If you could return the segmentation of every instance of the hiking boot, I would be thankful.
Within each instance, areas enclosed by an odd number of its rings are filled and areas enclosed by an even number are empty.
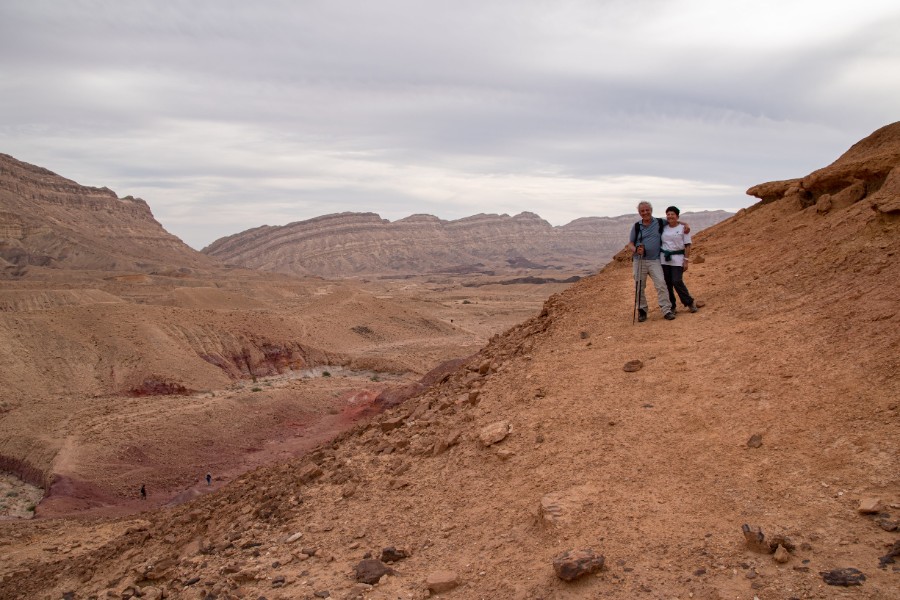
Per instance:
[[[670,311],[671,312],[667,312],[664,317],[667,320],[673,320],[677,317],[676,316],[674,312]]]
[[[646,321],[647,317],[647,311],[643,309],[638,309],[638,322],[642,322]]]
[[[698,312],[699,308],[695,305],[697,304],[691,304],[688,308],[691,313],[695,313]]]

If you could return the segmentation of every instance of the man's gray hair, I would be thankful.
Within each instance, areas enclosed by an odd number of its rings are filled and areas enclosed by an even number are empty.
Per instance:
[[[650,202],[646,201],[642,201],[638,203],[637,208],[639,212],[641,206],[645,205],[649,207],[651,210],[652,212],[652,206]]]

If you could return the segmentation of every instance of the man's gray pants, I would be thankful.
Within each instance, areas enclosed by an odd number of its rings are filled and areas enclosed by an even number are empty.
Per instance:
[[[665,281],[663,270],[659,259],[653,260],[642,259],[644,260],[633,259],[633,270],[634,278],[636,282],[640,281],[640,295],[638,308],[646,312],[648,310],[648,306],[645,293],[648,273],[653,282],[657,295],[659,306],[663,316],[672,310]]]

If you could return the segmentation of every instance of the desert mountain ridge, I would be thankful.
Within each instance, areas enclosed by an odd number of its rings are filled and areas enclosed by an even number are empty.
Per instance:
[[[83,186],[43,168],[19,161],[6,154],[0,154],[0,273],[6,277],[22,277],[31,268],[44,268],[149,272],[171,270],[209,269],[217,266],[215,261],[192,249],[175,236],[169,233],[155,220],[147,203],[142,199],[130,197],[120,198],[110,189]]]
[[[552,270],[573,273],[593,272],[621,249],[629,227],[636,220],[634,215],[611,217],[583,217],[556,228],[535,213],[525,212],[512,216],[505,214],[481,214],[449,221],[427,214],[417,214],[391,222],[374,213],[343,212],[278,226],[262,226],[219,239],[203,249],[203,253],[227,263],[247,268],[291,274],[329,277],[447,273],[478,273],[487,274]],[[682,217],[697,232],[729,217],[733,213],[718,211],[684,212]]]
[[[415,599],[433,597],[526,600],[602,598],[807,599],[851,596],[871,600],[897,598],[900,510],[900,307],[900,271],[895,244],[900,237],[900,122],[874,132],[828,166],[807,176],[749,189],[761,201],[696,236],[686,283],[704,307],[666,322],[654,306],[646,323],[632,324],[634,286],[628,257],[621,253],[601,271],[550,297],[539,311],[499,334],[416,396],[354,426],[298,458],[278,460],[229,482],[186,502],[114,519],[45,519],[1,524],[0,597],[133,597]],[[225,429],[236,416],[256,413],[266,421],[288,411],[303,391],[298,387],[259,394],[282,393],[277,412],[258,411],[261,400],[182,396],[146,404],[148,412],[197,402],[210,430]],[[169,443],[139,418],[126,424],[136,441],[125,455],[148,462],[166,454],[176,463],[186,445]],[[590,574],[565,582],[554,566],[579,555]],[[376,319],[358,331],[378,335]],[[89,434],[105,436],[98,416]],[[99,480],[109,460],[92,471]]]
[[[525,212],[515,215],[480,214],[449,222],[430,215],[416,214],[391,223],[374,213],[342,213],[321,216],[281,226],[262,226],[219,239],[198,253],[156,222],[147,201],[129,196],[120,199],[111,189],[82,186],[50,171],[0,153],[0,275],[9,278],[25,276],[29,269],[83,270],[181,274],[223,268],[223,264],[299,276],[341,277],[358,276],[399,276],[438,273],[465,274],[524,274],[542,271],[593,272],[621,248],[628,226],[635,216],[579,218],[562,227],[554,227],[534,213]],[[685,212],[684,217],[697,232],[732,215],[725,211]]]

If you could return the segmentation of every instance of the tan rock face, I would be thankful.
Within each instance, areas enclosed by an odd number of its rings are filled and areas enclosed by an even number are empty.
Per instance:
[[[415,215],[391,223],[373,213],[343,213],[324,216],[279,227],[260,227],[217,240],[202,251],[227,263],[270,271],[331,277],[363,274],[507,272],[545,268],[592,269],[608,261],[627,241],[628,228],[635,220],[634,216],[581,218],[561,227],[554,227],[534,213],[524,212],[514,216],[490,214],[481,214],[453,221],[445,221],[430,215]],[[683,218],[697,231],[723,220],[731,214],[723,211],[683,213]]]
[[[45,169],[19,161],[5,154],[0,154],[0,258],[7,264],[3,271],[8,276],[22,273],[32,266],[80,269],[149,271],[167,268],[175,270],[211,267],[216,263],[190,248],[175,236],[170,234],[155,220],[147,203],[139,198],[118,198],[114,192],[106,188],[85,187]]]

